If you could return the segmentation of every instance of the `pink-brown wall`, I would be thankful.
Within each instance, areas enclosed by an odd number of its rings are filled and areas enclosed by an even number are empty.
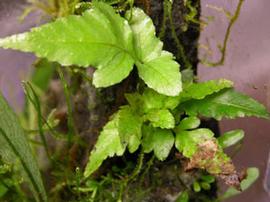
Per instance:
[[[250,95],[264,104],[270,109],[270,0],[245,0],[241,12],[240,17],[236,23],[232,30],[232,36],[228,43],[228,50],[225,63],[222,67],[208,68],[200,64],[198,72],[200,80],[204,80],[220,78],[225,78],[234,81],[235,85],[238,90]],[[260,180],[246,192],[239,196],[229,200],[233,202],[269,202],[270,198],[264,187],[265,178],[270,149],[270,121],[253,118],[240,118],[235,120],[223,120],[220,124],[221,131],[224,132],[233,129],[242,128],[246,131],[246,136],[243,147],[234,159],[235,164],[241,169],[246,167],[253,166],[259,167],[261,173]],[[222,7],[233,12],[235,10],[238,0],[202,0],[202,16],[214,16],[214,21],[209,24],[202,32],[200,42],[204,45],[211,46],[213,53],[208,53],[211,59],[216,60],[220,57],[216,48],[218,43],[222,42],[228,21],[224,13],[212,8],[213,6]],[[204,56],[206,51],[203,47],[200,50],[200,57]]]

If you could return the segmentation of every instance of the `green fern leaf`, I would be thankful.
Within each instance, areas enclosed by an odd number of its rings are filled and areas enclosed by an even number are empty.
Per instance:
[[[155,156],[160,160],[165,160],[168,156],[174,143],[174,137],[171,131],[169,130],[154,128],[150,126],[144,126],[143,129],[143,136],[142,143],[143,149],[145,153],[150,153],[148,152],[154,151]]]
[[[84,175],[86,177],[90,176],[94,171],[98,169],[104,160],[110,157],[117,156],[121,156],[124,152],[127,146],[131,153],[135,152],[139,147],[141,143],[141,129],[143,121],[142,117],[141,117],[128,106],[124,106],[112,116],[112,120],[107,123],[100,134],[96,144],[90,155],[88,163],[85,170]]]
[[[135,8],[130,12],[127,13],[127,19],[131,18],[129,23],[133,32],[135,41],[135,45],[136,57],[139,59],[136,61],[136,65],[138,68],[139,76],[143,79],[148,86],[153,89],[162,94],[170,96],[175,96],[179,94],[182,89],[181,76],[179,68],[179,64],[173,60],[173,56],[171,53],[162,50],[163,44],[156,36],[155,32],[155,28],[151,19],[140,9]]]
[[[120,156],[124,153],[125,149],[125,147],[121,142],[121,138],[120,138],[118,126],[119,116],[120,115],[116,114],[111,121],[108,122],[104,127],[101,133],[100,134],[94,149],[92,151],[90,155],[89,160],[84,172],[84,177],[88,177],[101,166],[102,162],[109,157],[111,157],[116,156],[114,155]]]
[[[174,116],[172,114],[169,110],[165,109],[158,109],[160,110],[155,109],[151,111],[150,111],[146,114],[145,118],[150,121],[151,125],[154,127],[159,127],[163,129],[170,129],[174,128],[175,124]]]
[[[185,157],[190,158],[194,155],[198,148],[198,146],[199,144],[204,142],[205,141],[212,139],[214,135],[212,131],[208,129],[203,128],[199,128],[201,129],[198,129],[190,131],[182,131],[178,133],[177,132],[176,138],[175,145],[177,149],[181,152],[182,152]]]
[[[29,32],[16,35],[2,39],[0,39],[0,47],[9,48],[19,50],[26,52],[33,52],[39,57],[47,58],[51,61],[55,61],[67,66],[72,65],[87,67],[91,65],[98,69],[94,75],[93,82],[96,87],[106,87],[118,83],[126,77],[133,68],[134,60],[132,54],[133,49],[132,38],[132,32],[126,20],[115,13],[114,9],[104,3],[98,2],[93,2],[93,8],[83,13],[83,16],[70,16],[58,19],[55,21],[33,29]]]
[[[230,158],[224,153],[222,149],[219,145],[217,140],[214,136],[214,134],[211,130],[203,128],[199,128],[191,131],[189,130],[184,130],[177,132],[176,137],[175,145],[178,150],[182,153],[184,157],[188,158],[188,162],[185,168],[187,170],[196,168],[203,169],[207,171],[211,174],[218,176],[225,180],[225,183],[232,183],[236,186],[240,184],[238,178],[234,178],[237,179],[233,181],[229,181],[229,179],[236,176],[235,168]]]
[[[180,94],[180,95],[181,102],[191,99],[202,99],[211,94],[216,93],[223,89],[227,88],[231,88],[233,86],[233,82],[223,79],[219,79],[221,80],[210,80],[205,82],[195,83],[190,84],[186,86]]]
[[[189,116],[195,116],[199,114],[208,117],[212,117],[219,120],[223,117],[227,118],[231,118],[249,116],[254,116],[264,118],[269,118],[269,114],[264,106],[253,99],[245,95],[235,91],[232,89],[226,89],[216,93],[208,96],[203,99],[199,100],[190,100],[181,104],[179,108],[185,111]]]
[[[130,26],[128,21],[123,18],[110,6],[104,3],[93,1],[91,9],[85,12],[80,16],[72,15],[33,29],[29,32],[16,35],[2,39],[0,39],[0,47],[35,53],[39,57],[46,58],[52,61],[58,62],[64,66],[75,65],[84,67],[93,66],[97,69],[93,76],[93,84],[97,87],[107,87],[120,82],[127,77],[133,68],[134,63],[138,66],[139,76],[145,81],[147,85],[160,93],[171,96],[178,95],[181,90],[181,76],[179,70],[179,65],[173,60],[173,56],[170,52],[162,51],[162,43],[155,35],[155,28],[150,18],[140,9],[134,9]]]
[[[143,108],[144,112],[147,112],[154,109],[168,109],[172,110],[177,107],[177,106],[179,103],[179,97],[177,96],[171,97],[173,96],[167,96],[160,94],[153,90],[149,88],[147,88],[143,93],[141,97],[142,97],[143,104]]]
[[[119,115],[119,123],[118,129],[119,127],[119,133],[121,140],[122,144],[127,144],[130,152],[131,153],[135,152],[138,148],[141,143],[141,138],[142,134],[141,133],[141,129],[143,121],[142,117],[141,117],[128,106],[125,106],[120,109],[118,113]]]
[[[141,114],[150,112],[150,111],[161,109],[165,109],[172,110],[176,108],[180,102],[179,97],[180,96],[166,96],[162,94],[160,94],[153,90],[149,88],[146,88],[143,93],[142,95],[138,93],[126,94],[125,96],[127,100],[132,108],[136,109],[136,111],[141,113]]]

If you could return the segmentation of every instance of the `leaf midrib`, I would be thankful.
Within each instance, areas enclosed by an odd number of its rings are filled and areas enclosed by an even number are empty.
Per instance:
[[[128,54],[132,57],[134,58],[134,56],[129,50],[116,45],[111,43],[98,42],[94,42],[86,40],[80,41],[82,40],[74,41],[69,41],[61,40],[59,41],[58,39],[58,42],[64,44],[62,43],[67,44],[77,44],[81,43],[85,44],[86,43],[91,44],[95,44],[99,45],[112,47],[120,50]],[[46,40],[46,43],[50,43],[55,44],[56,41],[50,40]],[[136,60],[138,60],[137,58]]]
[[[255,113],[257,113],[257,110],[253,111],[255,110],[250,110],[240,105],[238,105],[226,102],[227,103],[221,102],[223,101],[217,102],[219,101],[214,101],[212,100],[213,103],[218,104],[222,104],[226,106],[231,106],[235,108],[239,108],[248,112]],[[264,115],[260,115],[264,117],[266,116]]]
[[[11,142],[6,133],[2,128],[0,128],[0,132],[6,141],[12,149],[12,150],[14,153],[19,159],[24,169],[33,185],[33,187],[36,191],[38,197],[40,201],[44,202],[46,201],[41,195],[42,191],[39,188],[39,187],[36,182],[33,175],[32,174],[30,170],[27,165],[27,164],[24,160],[22,156],[21,156],[19,151],[17,151],[16,146]]]
[[[168,84],[170,84],[172,83],[168,80],[170,79],[166,79],[168,78],[164,76],[166,74],[163,74],[157,69],[151,65],[149,63],[154,60],[156,59],[153,59],[153,60],[146,62],[147,63],[142,62],[137,65],[137,66],[140,65],[151,67],[148,69],[151,69],[158,73],[160,75],[162,75],[160,76],[164,78],[163,79],[167,81]]]

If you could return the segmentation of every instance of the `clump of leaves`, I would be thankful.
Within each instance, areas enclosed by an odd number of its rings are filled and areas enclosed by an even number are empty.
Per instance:
[[[214,118],[218,120],[225,118],[231,119],[236,117],[253,116],[264,118],[268,118],[269,114],[263,105],[249,97],[234,90],[232,82],[224,79],[207,81],[202,83],[186,82],[186,78],[182,78],[179,69],[179,64],[174,60],[174,56],[163,49],[163,43],[156,37],[155,28],[151,19],[140,8],[131,8],[125,13],[124,17],[119,15],[112,7],[104,3],[95,1],[91,3],[91,8],[80,15],[73,15],[58,19],[52,22],[33,29],[29,32],[11,36],[0,40],[0,47],[9,48],[34,53],[38,56],[68,67],[72,65],[87,68],[91,66],[96,69],[92,79],[94,86],[98,88],[111,86],[120,82],[127,77],[136,65],[139,77],[145,82],[141,90],[126,95],[127,104],[121,107],[110,119],[101,132],[84,171],[84,179],[89,178],[101,165],[107,158],[115,156],[122,156],[127,149],[131,154],[141,148],[142,154],[153,152],[158,160],[163,161],[167,158],[173,147],[180,153],[186,165],[185,170],[202,169],[213,175],[225,180],[226,184],[242,188],[242,179],[236,170],[230,158],[222,151],[225,147],[234,145],[243,138],[243,132],[239,130],[230,131],[217,139],[210,129],[200,127],[200,116]],[[11,154],[18,157],[33,187],[38,200],[43,201],[47,200],[37,167],[23,133],[5,101],[1,101],[0,105],[3,109],[3,118],[0,122],[1,141],[5,141]],[[204,183],[204,180],[200,185],[206,189],[211,182]],[[187,200],[188,196],[186,191],[179,196]],[[20,132],[16,133],[8,128],[15,128]],[[11,121],[14,125],[6,124]],[[196,190],[198,186],[194,182]],[[17,144],[19,140],[22,144]]]
[[[203,116],[218,118],[223,117],[232,118],[243,114],[261,117],[267,117],[268,113],[263,106],[252,99],[241,99],[243,95],[233,90],[232,86],[232,82],[225,80],[219,80],[191,84],[176,97],[169,97],[158,93],[148,88],[141,94],[137,93],[125,95],[130,105],[124,106],[110,118],[111,119],[104,128],[97,142],[96,147],[91,154],[88,165],[85,172],[86,177],[90,176],[101,164],[104,159],[116,155],[122,155],[126,148],[132,153],[138,149],[141,143],[144,152],[148,153],[152,151],[159,160],[165,160],[168,156],[173,146],[186,158],[188,159],[186,169],[198,168],[207,170],[211,174],[218,176],[225,180],[229,184],[239,186],[239,180],[235,168],[230,159],[223,151],[224,147],[233,145],[237,141],[241,140],[243,133],[238,131],[227,132],[220,139],[216,139],[212,131],[205,128],[198,128],[200,125],[200,119],[194,116],[189,116],[178,121],[176,117],[187,114],[191,110],[196,111],[198,105],[191,106],[186,103],[191,102],[204,102],[208,104],[212,103],[212,97],[221,96],[225,96],[231,102],[224,101],[224,107],[222,111],[216,110],[212,116],[209,116],[208,111],[198,112]],[[235,102],[234,95],[239,94],[237,104],[232,104]],[[258,109],[253,112],[253,108]],[[228,180],[233,178],[236,180]],[[192,90],[193,88],[198,90]]]
[[[65,18],[61,18],[53,22],[34,29],[30,32],[16,35],[0,40],[0,46],[6,48],[10,48],[27,52],[33,52],[39,57],[43,57],[47,58],[51,61],[56,61],[65,66],[74,65],[85,67],[93,66],[97,69],[93,76],[93,84],[97,87],[107,87],[120,82],[129,75],[135,63],[138,69],[139,75],[145,82],[150,87],[163,94],[174,96],[178,95],[181,90],[181,78],[179,70],[179,65],[174,61],[171,53],[162,50],[163,43],[155,36],[155,28],[150,18],[137,8],[127,13],[126,19],[115,13],[113,8],[103,3],[92,2],[93,8],[83,13],[81,17],[72,15]],[[127,19],[130,19],[129,23]]]

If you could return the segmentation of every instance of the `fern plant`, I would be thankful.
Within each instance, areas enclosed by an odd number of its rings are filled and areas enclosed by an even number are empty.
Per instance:
[[[201,123],[200,118],[205,117],[221,120],[223,118],[232,119],[237,117],[252,116],[269,119],[269,114],[264,106],[253,99],[234,90],[232,82],[224,79],[214,80],[198,83],[186,78],[180,71],[180,65],[176,62],[172,53],[164,50],[162,41],[156,36],[155,27],[150,17],[140,8],[132,7],[121,15],[111,6],[103,2],[93,1],[88,9],[80,15],[70,15],[33,29],[28,32],[0,39],[0,47],[35,53],[39,58],[45,58],[52,62],[56,62],[67,68],[75,67],[84,68],[96,68],[92,78],[88,78],[96,88],[105,88],[122,82],[131,72],[135,67],[139,77],[144,83],[139,80],[137,92],[125,94],[127,104],[120,107],[110,118],[101,131],[94,148],[91,152],[83,176],[84,180],[89,179],[105,160],[114,156],[121,156],[126,152],[133,153],[140,150],[140,156],[153,152],[156,158],[161,161],[166,160],[172,151],[177,151],[185,165],[185,170],[200,169],[216,177],[223,179],[228,185],[233,186],[223,198],[238,193],[237,189],[246,189],[254,179],[258,177],[258,171],[254,168],[249,169],[247,178],[243,180],[233,164],[229,156],[224,153],[224,148],[234,145],[243,139],[245,133],[239,129],[227,132],[218,138],[210,129],[200,127]],[[9,153],[19,157],[20,162],[31,182],[37,201],[48,201],[34,160],[31,156],[30,148],[25,139],[23,133],[5,101],[1,97],[0,104],[1,112],[0,126],[1,142],[7,142]],[[182,192],[178,200],[188,201],[188,192]],[[209,186],[212,181],[207,179],[200,184],[205,187]],[[2,156],[7,151],[0,150]],[[13,121],[13,126],[6,123]],[[199,187],[194,182],[195,190]],[[14,127],[16,131],[9,129]]]

